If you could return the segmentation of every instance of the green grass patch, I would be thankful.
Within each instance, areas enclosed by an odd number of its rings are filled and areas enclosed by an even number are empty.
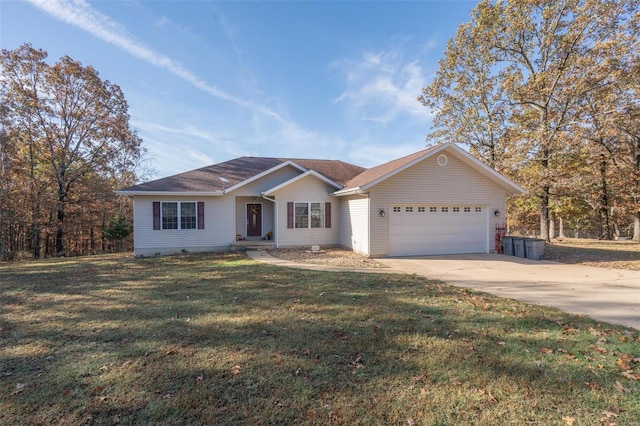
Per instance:
[[[239,255],[193,255],[144,259],[104,256],[0,265],[0,424],[293,424],[504,425],[511,424],[640,425],[640,338],[637,331],[448,285],[411,275],[332,273],[286,269],[255,263]]]

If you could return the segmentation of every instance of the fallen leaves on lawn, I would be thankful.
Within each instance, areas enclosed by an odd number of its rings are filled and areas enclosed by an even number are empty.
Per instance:
[[[461,385],[462,383],[462,382],[459,378],[455,377],[451,377],[449,380],[451,384],[456,385]]]
[[[618,358],[616,362],[616,364],[622,368],[624,370],[632,370],[633,368],[633,364],[634,364],[640,361],[640,358],[634,358],[630,355],[628,354],[624,354]]]
[[[615,390],[621,393],[628,393],[630,392],[629,389],[625,388],[623,384],[622,386],[622,383],[618,381],[615,382],[614,388]]]
[[[16,395],[24,391],[26,385],[23,383],[16,383],[16,387],[15,391],[12,392],[11,395]]]
[[[608,411],[603,411],[602,413],[604,417],[603,417],[599,420],[604,423],[605,422],[607,422],[606,425],[613,425],[613,423],[608,422],[608,419],[618,417],[618,414]]]
[[[634,374],[632,370],[628,370],[624,372],[623,371],[622,375],[624,378],[632,380],[640,380],[640,374]]]

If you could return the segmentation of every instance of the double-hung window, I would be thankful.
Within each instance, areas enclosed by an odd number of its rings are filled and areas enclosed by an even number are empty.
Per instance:
[[[181,229],[196,229],[197,221],[196,202],[184,202],[180,204],[180,219]]]
[[[295,215],[294,220],[295,228],[325,228],[325,204],[320,202],[295,202],[294,207]]]
[[[161,205],[161,209],[162,229],[178,229],[178,203],[174,202],[162,202]]]
[[[309,228],[309,203],[305,203],[295,202],[295,228]]]
[[[161,202],[161,222],[163,230],[174,229],[197,229],[197,211],[195,202]]]

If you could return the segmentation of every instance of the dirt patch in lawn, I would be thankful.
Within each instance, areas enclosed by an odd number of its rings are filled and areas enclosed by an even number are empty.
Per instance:
[[[386,268],[389,267],[375,260],[349,250],[342,248],[324,248],[319,252],[315,253],[308,249],[300,248],[294,249],[281,249],[269,250],[268,253],[275,257],[285,260],[301,263],[308,263],[362,269],[377,268]]]
[[[580,264],[592,266],[617,269],[640,270],[640,244],[630,241],[606,241],[587,239],[556,239],[546,245],[545,250],[544,259],[571,264]]]

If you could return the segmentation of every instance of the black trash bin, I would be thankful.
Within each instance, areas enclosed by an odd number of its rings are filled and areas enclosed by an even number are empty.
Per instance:
[[[505,255],[514,256],[514,247],[513,242],[514,238],[511,236],[503,236],[502,239],[503,247],[503,251]]]
[[[526,258],[525,238],[513,238],[514,254],[516,256],[522,258]]]
[[[539,239],[527,238],[524,243],[525,243],[525,250],[527,258],[533,260],[541,260],[544,254],[545,246],[546,241],[543,239]]]

